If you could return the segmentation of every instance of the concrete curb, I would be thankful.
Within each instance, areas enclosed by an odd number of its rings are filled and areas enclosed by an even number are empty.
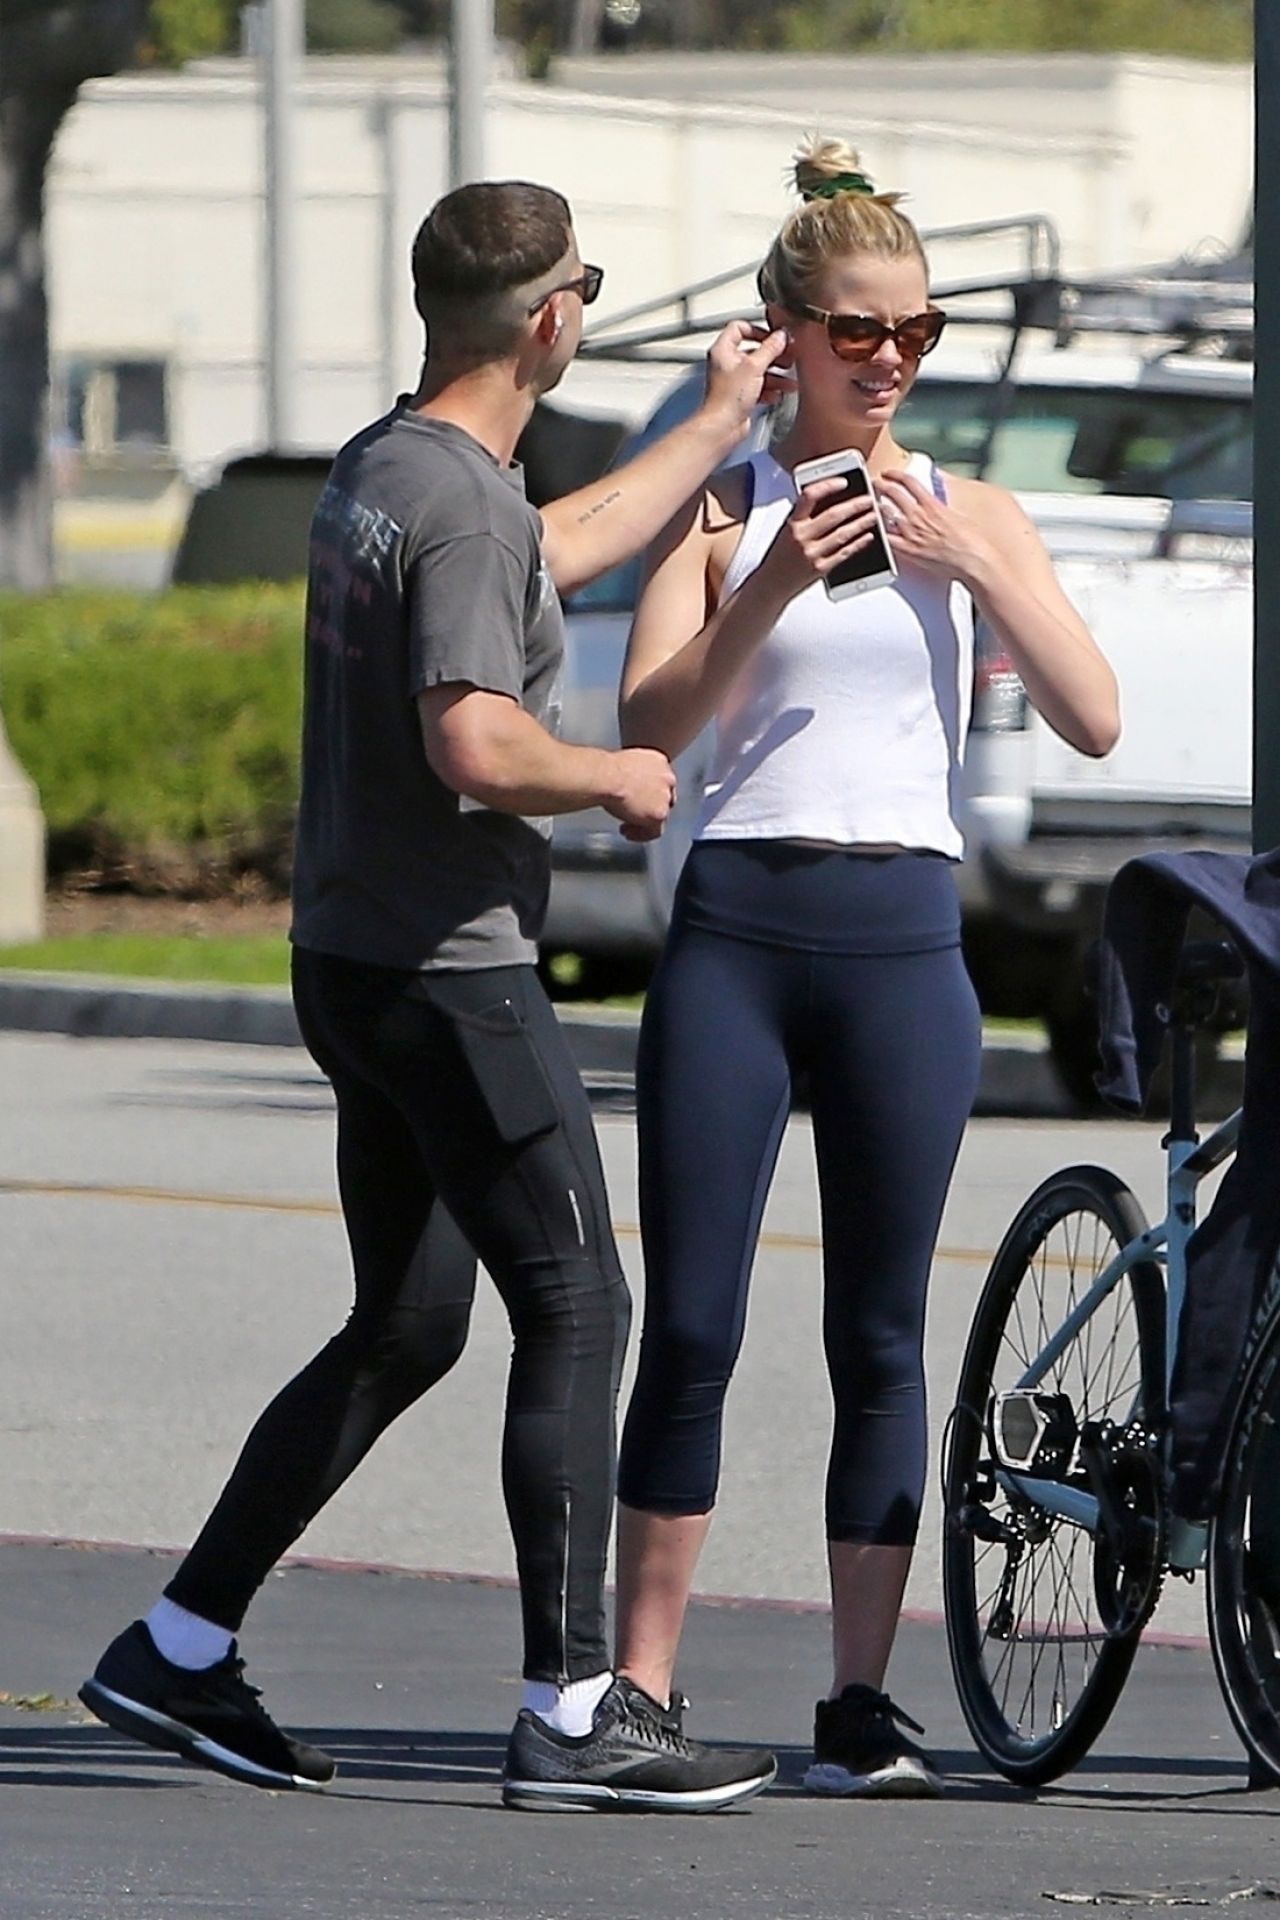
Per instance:
[[[289,995],[285,989],[253,987],[225,988],[183,984],[122,981],[108,976],[15,971],[0,973],[0,1028],[30,1032],[61,1033],[80,1038],[149,1038],[215,1041],[237,1044],[296,1046],[301,1043]]]
[[[289,1047],[301,1045],[290,997],[286,989],[257,987],[227,988],[171,983],[124,982],[107,976],[0,971],[0,1030],[62,1034],[79,1038],[143,1038]],[[981,1082],[975,1112],[981,1115],[1008,1114],[1036,1117],[1067,1117],[1073,1112],[1042,1043],[1034,1036],[988,1036],[984,1044]],[[575,1061],[584,1075],[630,1078],[634,1071],[639,1015],[605,1008],[565,1008],[559,1015]]]
[[[302,1045],[289,991],[282,988],[255,987],[227,988],[162,982],[150,983],[86,974],[0,971],[0,1030],[63,1034],[78,1038],[168,1039],[286,1047]],[[632,1074],[639,1016],[600,1009],[561,1016],[576,1062],[583,1073]]]

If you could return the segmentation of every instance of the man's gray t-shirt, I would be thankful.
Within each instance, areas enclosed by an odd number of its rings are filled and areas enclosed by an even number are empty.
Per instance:
[[[494,811],[453,793],[427,764],[416,704],[420,691],[454,682],[509,696],[552,732],[558,727],[564,636],[560,604],[541,557],[541,521],[524,496],[522,470],[504,467],[462,428],[413,413],[404,402],[349,443],[337,456],[312,524],[307,597],[302,785],[294,864],[292,940],[303,948],[404,969],[472,969],[533,961],[549,888],[549,823]]]

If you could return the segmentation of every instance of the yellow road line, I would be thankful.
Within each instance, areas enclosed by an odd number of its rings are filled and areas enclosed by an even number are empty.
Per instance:
[[[0,1178],[0,1192],[56,1197],[81,1197],[178,1206],[199,1206],[295,1215],[339,1216],[337,1203],[178,1190],[140,1186],[73,1182],[40,1181]]]
[[[340,1208],[333,1202],[179,1190],[142,1186],[0,1178],[0,1193],[49,1197],[79,1197],[173,1206],[194,1206],[300,1216],[340,1217]],[[760,1234],[759,1245],[772,1250],[811,1252],[821,1251],[821,1240],[815,1235],[767,1231]],[[964,1263],[989,1264],[992,1252],[978,1249],[938,1247],[936,1259]],[[613,1221],[614,1232],[618,1237],[639,1238],[639,1225],[633,1222]]]

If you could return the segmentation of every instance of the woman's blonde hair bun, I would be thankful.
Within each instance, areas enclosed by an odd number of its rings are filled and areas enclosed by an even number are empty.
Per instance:
[[[880,192],[865,173],[858,152],[845,141],[832,137],[822,137],[815,134],[805,140],[795,154],[792,168],[795,187],[803,202],[832,198],[841,192],[850,192],[871,198],[888,207],[896,206],[906,196],[897,192]]]
[[[805,140],[793,158],[792,173],[802,201],[785,220],[760,269],[758,284],[764,301],[792,307],[813,303],[815,290],[828,263],[851,254],[867,254],[885,259],[914,258],[925,264],[920,237],[909,217],[897,207],[904,194],[879,191],[863,172],[858,152],[843,140],[814,135]]]

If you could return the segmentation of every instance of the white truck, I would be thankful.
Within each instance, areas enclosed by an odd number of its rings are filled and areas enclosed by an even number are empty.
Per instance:
[[[949,471],[976,473],[1011,488],[1040,527],[1068,591],[1117,670],[1123,699],[1124,736],[1106,760],[1089,760],[1067,748],[1028,707],[1016,674],[989,642],[980,643],[973,722],[966,758],[967,855],[961,870],[966,952],[986,1012],[1043,1018],[1063,1080],[1082,1099],[1092,1091],[1094,1018],[1082,995],[1081,955],[1096,932],[1106,886],[1117,867],[1139,850],[1201,846],[1249,849],[1252,637],[1252,292],[1247,259],[1191,279],[1185,271],[1069,287],[1057,274],[1051,248],[1021,275],[938,287],[936,295],[958,321],[926,362],[901,416],[901,437],[930,450]],[[619,840],[611,821],[582,815],[557,822],[549,946],[571,948],[598,968],[625,958],[643,963],[656,950],[687,841],[704,750],[696,745],[683,764],[680,816],[647,858]],[[565,737],[614,742],[616,686],[639,573],[622,568],[570,607]],[[684,309],[669,326],[622,315],[587,350],[631,357],[699,355],[719,316],[694,317],[695,296],[728,282],[724,277],[680,296]],[[687,369],[638,437],[643,443],[696,403],[701,374]],[[1027,222],[1028,250],[1044,244],[1044,222]]]

